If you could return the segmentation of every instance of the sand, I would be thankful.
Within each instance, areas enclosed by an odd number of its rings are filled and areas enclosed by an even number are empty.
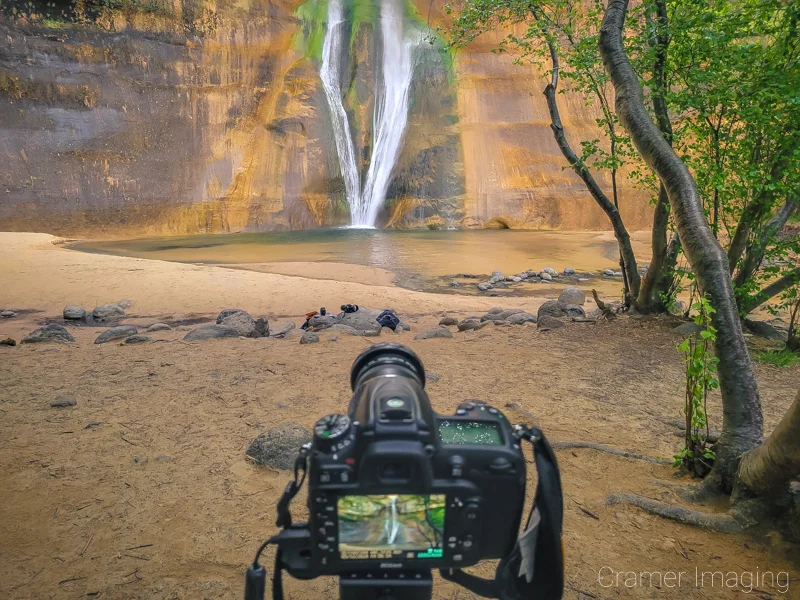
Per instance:
[[[262,539],[274,532],[274,505],[290,473],[255,467],[243,455],[251,440],[276,423],[293,422],[310,428],[320,415],[344,410],[349,397],[348,374],[353,358],[376,338],[342,337],[301,346],[296,338],[251,340],[242,338],[185,344],[185,329],[152,334],[158,343],[136,346],[91,343],[102,328],[72,327],[76,344],[0,347],[0,598],[209,599],[242,597],[244,568]],[[438,340],[413,340],[413,333],[436,325],[441,314],[467,315],[501,300],[416,293],[398,288],[78,253],[53,245],[50,235],[0,234],[0,306],[20,310],[18,318],[0,321],[0,334],[19,338],[72,302],[86,306],[127,297],[134,301],[126,321],[142,325],[179,314],[209,318],[223,308],[236,305],[256,313],[297,315],[320,304],[334,306],[346,300],[373,307],[390,304],[409,318],[415,332],[377,338],[407,343],[439,379],[428,387],[435,410],[450,414],[463,399],[481,398],[502,409],[515,422],[530,420],[509,403],[532,415],[552,440],[587,440],[666,459],[681,445],[668,422],[680,416],[682,369],[672,320],[620,318],[614,323],[574,324],[544,334],[533,327],[491,327]],[[643,598],[694,599],[740,597],[740,592],[695,585],[695,570],[744,573],[755,570],[791,573],[790,590],[761,584],[762,598],[798,598],[799,550],[771,531],[728,537],[670,523],[629,507],[603,505],[607,494],[626,490],[678,504],[678,497],[662,483],[683,484],[669,467],[582,450],[562,450],[558,453],[565,493],[566,598]],[[773,428],[796,394],[800,366],[778,369],[757,364],[767,431]],[[597,574],[630,571],[685,572],[681,588],[614,585]],[[300,600],[336,597],[336,579],[324,578],[308,582],[286,580],[287,597]],[[465,600],[472,595],[437,580],[434,597]],[[57,394],[74,394],[77,407],[57,410],[49,406]],[[720,426],[719,398],[711,397],[712,426]],[[303,493],[294,504],[295,516],[303,518]],[[506,304],[536,303],[537,299],[516,299]],[[473,570],[490,576],[491,564]]]

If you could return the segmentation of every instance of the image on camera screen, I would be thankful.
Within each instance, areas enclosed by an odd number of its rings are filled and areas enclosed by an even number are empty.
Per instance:
[[[446,500],[445,494],[417,495],[391,494],[387,495],[361,495],[343,496],[338,499],[339,543],[339,552],[342,559],[405,558],[441,558],[443,553],[442,546]]]

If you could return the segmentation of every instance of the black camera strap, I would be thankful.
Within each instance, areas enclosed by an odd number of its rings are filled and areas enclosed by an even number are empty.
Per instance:
[[[494,580],[477,577],[459,569],[439,570],[442,577],[463,587],[481,597],[505,600],[559,600],[563,597],[564,579],[564,564],[562,540],[563,512],[563,497],[559,471],[555,455],[544,434],[537,428],[522,431],[522,438],[531,441],[538,478],[534,501],[525,529],[518,539],[511,553],[498,564]]]

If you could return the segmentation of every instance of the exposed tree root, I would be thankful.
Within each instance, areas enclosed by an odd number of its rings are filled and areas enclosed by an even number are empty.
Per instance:
[[[596,443],[575,441],[556,441],[551,444],[553,448],[560,449],[568,449],[575,448],[592,449],[601,452],[603,452],[618,456],[640,460],[660,465],[671,465],[673,462],[639,454],[616,449]]]
[[[656,501],[634,494],[621,493],[608,496],[605,501],[606,505],[627,504],[638,507],[651,514],[672,520],[682,524],[694,526],[722,533],[738,533],[744,530],[745,526],[729,515],[720,515],[687,509]]]

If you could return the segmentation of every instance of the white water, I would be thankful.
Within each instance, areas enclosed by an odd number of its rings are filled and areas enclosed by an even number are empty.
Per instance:
[[[392,173],[402,146],[408,119],[409,94],[413,72],[413,51],[422,37],[415,32],[407,36],[404,28],[402,0],[384,0],[381,4],[380,27],[383,47],[381,69],[376,79],[373,121],[373,142],[372,153],[363,192],[359,188],[359,175],[347,115],[343,107],[339,73],[339,58],[344,37],[342,0],[329,0],[328,25],[323,46],[323,59],[320,73],[331,113],[337,151],[345,184],[346,197],[351,210],[351,227],[374,227],[377,215],[385,199],[391,180]]]

